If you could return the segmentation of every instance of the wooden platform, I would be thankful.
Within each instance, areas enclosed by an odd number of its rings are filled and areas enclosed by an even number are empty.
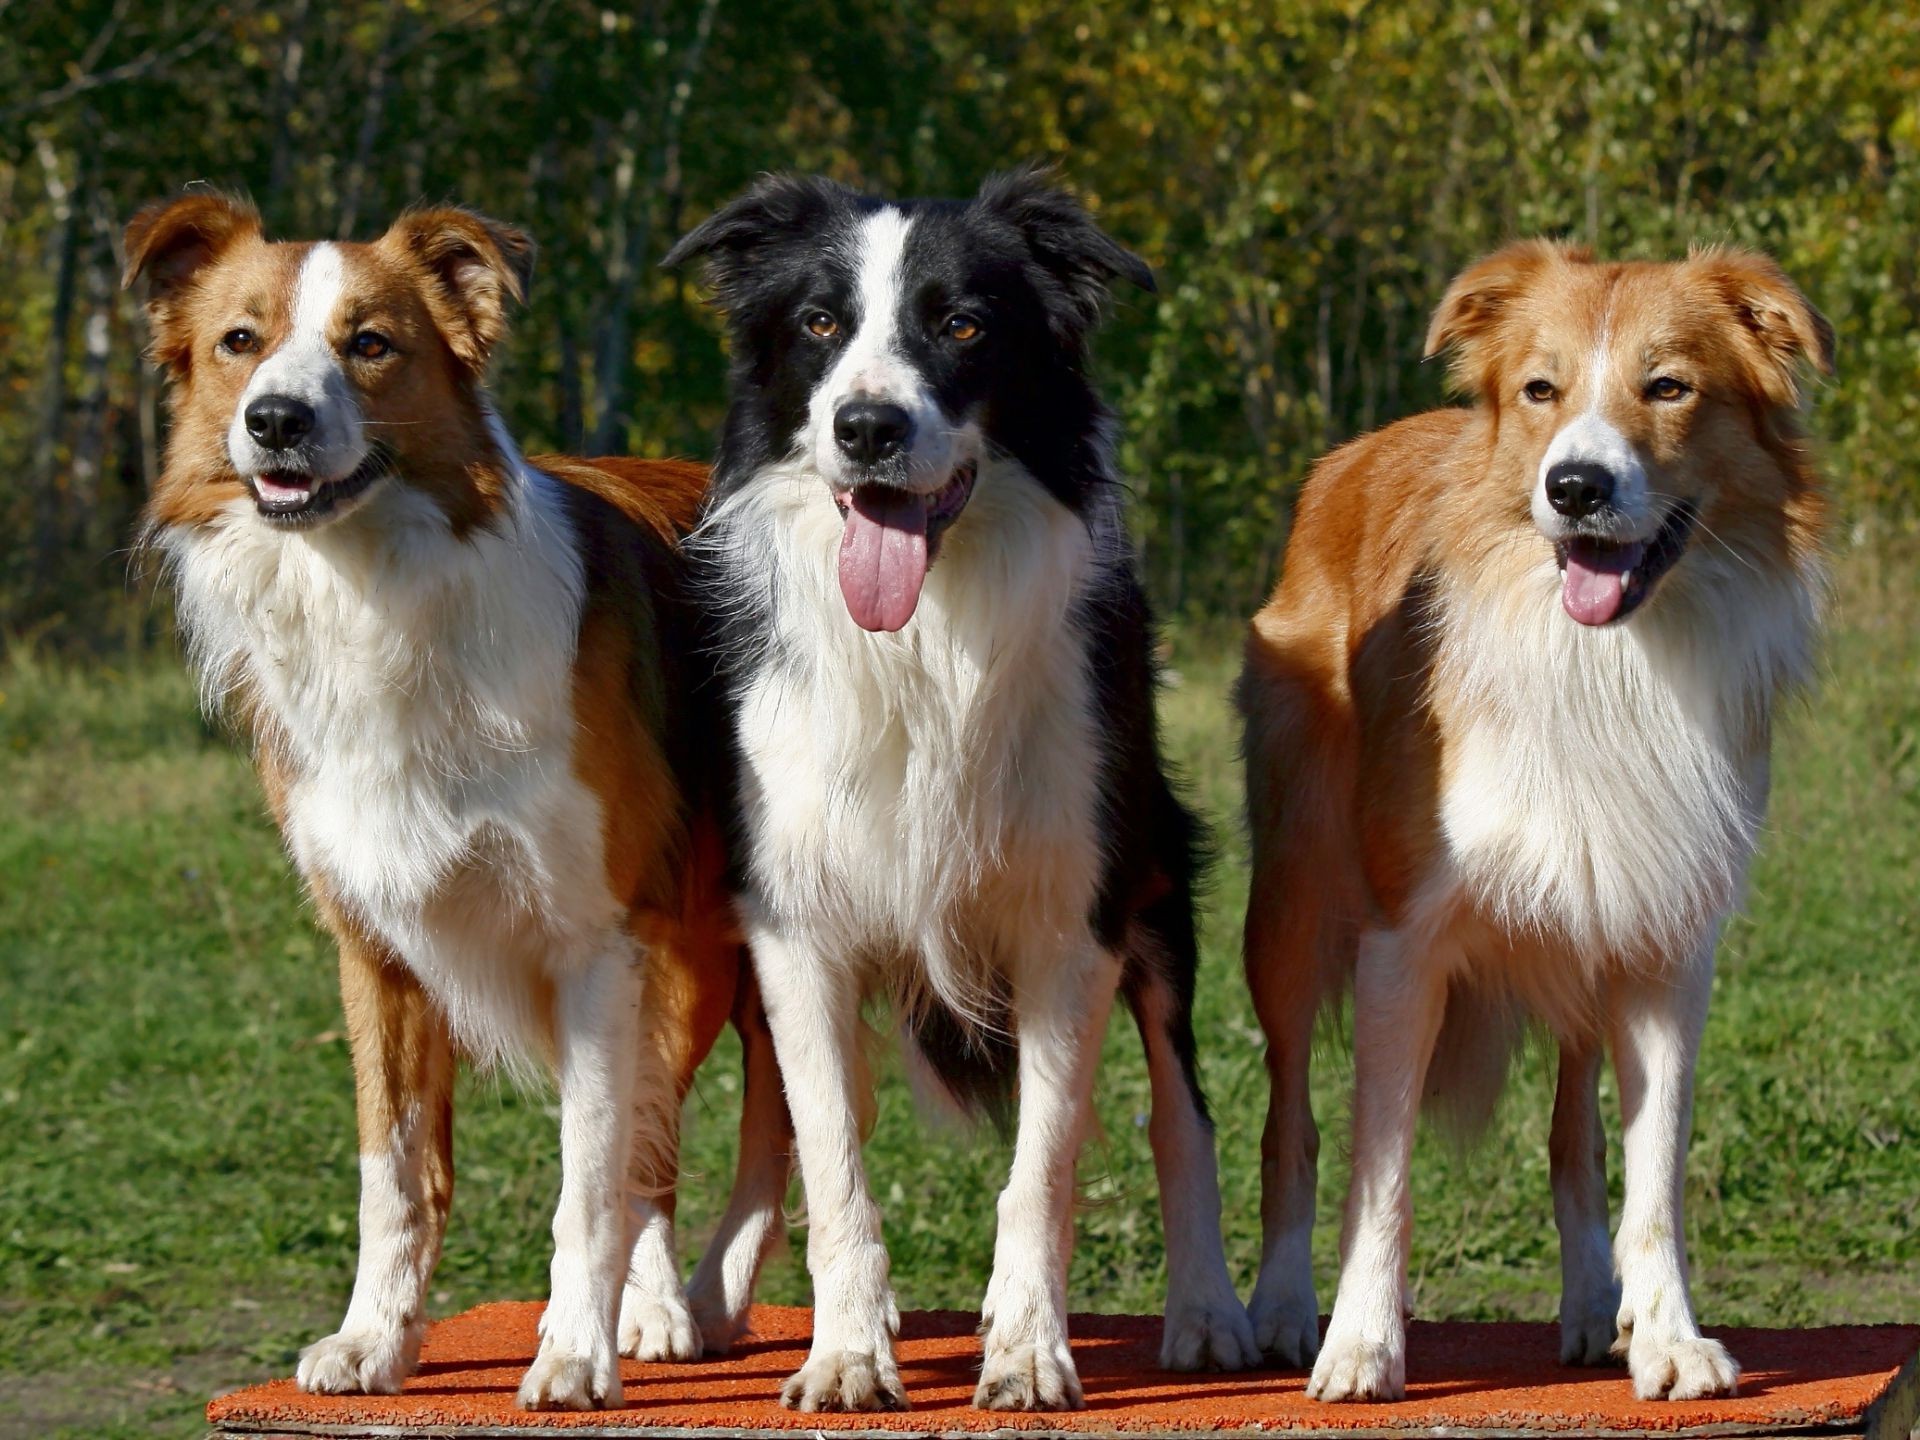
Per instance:
[[[807,1310],[763,1307],[754,1312],[755,1333],[728,1356],[685,1365],[624,1364],[625,1408],[587,1414],[528,1414],[512,1408],[513,1391],[536,1348],[537,1303],[486,1305],[432,1327],[419,1374],[395,1397],[302,1396],[287,1379],[225,1395],[207,1408],[216,1435],[500,1437],[563,1429],[577,1436],[667,1437],[774,1436],[854,1430],[941,1437],[1017,1431],[1033,1436],[1287,1432],[1294,1435],[1505,1437],[1548,1435],[1859,1436],[1906,1440],[1920,1412],[1920,1326],[1717,1331],[1745,1368],[1737,1399],[1673,1403],[1636,1401],[1623,1370],[1573,1369],[1557,1364],[1557,1327],[1532,1324],[1414,1323],[1409,1340],[1409,1399],[1393,1405],[1327,1406],[1306,1400],[1301,1372],[1171,1375],[1157,1368],[1158,1319],[1094,1315],[1075,1317],[1073,1345],[1089,1404],[1071,1415],[985,1414],[969,1407],[980,1353],[973,1315],[936,1311],[905,1315],[898,1359],[913,1411],[879,1416],[801,1415],[779,1407],[777,1390],[804,1358],[811,1321]]]

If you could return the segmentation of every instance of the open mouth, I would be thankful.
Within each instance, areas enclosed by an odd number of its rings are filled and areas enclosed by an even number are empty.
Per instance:
[[[307,473],[290,471],[264,472],[245,481],[260,515],[271,522],[290,527],[307,524],[334,513],[338,508],[366,491],[387,472],[387,459],[376,445],[353,471],[338,480],[324,480]]]
[[[1698,513],[1690,501],[1675,505],[1659,530],[1650,539],[1624,542],[1580,535],[1557,543],[1555,556],[1563,577],[1562,604],[1568,615],[1581,624],[1599,627],[1625,618],[1643,603],[1659,579],[1676,564],[1688,544]]]
[[[845,521],[837,569],[843,596],[853,620],[867,631],[898,631],[911,619],[942,535],[968,503],[977,475],[977,462],[969,461],[957,466],[945,484],[932,493],[913,492],[887,483],[865,483],[833,495]]]

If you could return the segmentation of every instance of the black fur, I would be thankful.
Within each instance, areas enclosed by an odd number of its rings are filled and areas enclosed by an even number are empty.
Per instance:
[[[989,178],[973,199],[899,202],[913,222],[902,259],[908,302],[924,323],[902,328],[907,360],[927,379],[948,416],[978,415],[991,447],[1015,459],[1067,509],[1084,516],[1111,497],[1107,450],[1111,419],[1088,375],[1088,345],[1115,279],[1154,289],[1151,269],[1100,230],[1080,204],[1034,169]],[[1162,763],[1156,729],[1153,621],[1128,555],[1119,552],[1074,618],[1089,657],[1100,730],[1108,745],[1101,792],[1106,872],[1090,923],[1100,941],[1127,958],[1122,990],[1141,1025],[1157,992],[1168,1036],[1202,1112],[1190,1015],[1197,963],[1192,906],[1204,858],[1200,825],[1177,798]],[[707,505],[718,505],[792,453],[807,424],[809,399],[839,352],[808,334],[805,319],[816,310],[857,322],[856,230],[883,202],[824,179],[769,175],[682,239],[663,263],[707,259],[715,298],[727,314],[732,348],[731,397]],[[955,1098],[979,1112],[1005,1117],[1015,1066],[1008,1038],[936,1010],[907,1017],[918,1047]],[[800,661],[769,651],[771,591],[750,574],[708,575],[723,688],[741,685],[755,667]],[[962,349],[941,342],[937,324],[957,310],[981,319],[985,336]]]

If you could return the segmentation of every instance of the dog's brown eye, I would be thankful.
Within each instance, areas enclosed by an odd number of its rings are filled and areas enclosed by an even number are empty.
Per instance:
[[[381,358],[390,353],[393,347],[390,341],[384,336],[375,331],[363,330],[355,335],[350,343],[351,352],[359,358],[372,360]]]
[[[972,316],[962,313],[958,313],[948,317],[945,323],[945,332],[948,338],[963,343],[976,339],[983,332],[980,323]]]
[[[1548,403],[1557,397],[1557,390],[1549,381],[1542,379],[1535,379],[1527,382],[1523,392],[1528,399],[1535,403]]]
[[[1669,375],[1655,378],[1648,386],[1646,393],[1650,399],[1668,402],[1680,400],[1691,393],[1691,387]]]
[[[817,338],[831,338],[837,335],[840,327],[835,317],[824,311],[817,311],[810,314],[805,321],[806,329]]]
[[[233,355],[246,355],[254,352],[258,347],[259,341],[255,333],[245,328],[237,328],[225,333],[220,342],[220,348]]]

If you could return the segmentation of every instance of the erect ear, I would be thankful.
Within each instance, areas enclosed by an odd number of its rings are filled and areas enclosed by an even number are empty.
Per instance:
[[[1054,183],[1049,169],[1035,165],[987,177],[975,202],[980,208],[1018,228],[1039,265],[1061,286],[1070,328],[1082,334],[1097,324],[1112,282],[1121,278],[1150,293],[1156,290],[1153,272],[1146,262],[1103,233],[1077,198]]]
[[[182,319],[180,301],[202,268],[237,241],[262,235],[260,216],[249,202],[207,190],[145,207],[129,221],[124,238],[126,261],[121,283],[125,289],[144,277],[148,287],[147,312],[153,337],[152,358],[179,370],[190,352],[191,338]]]
[[[1476,389],[1480,378],[1476,347],[1517,299],[1548,269],[1557,265],[1583,265],[1592,263],[1592,253],[1584,247],[1546,239],[1531,239],[1506,246],[1469,267],[1451,282],[1432,318],[1423,351],[1424,360],[1451,349],[1455,383],[1465,389]]]
[[[436,323],[456,357],[474,372],[483,371],[492,348],[506,334],[508,305],[525,300],[535,259],[535,244],[526,232],[461,207],[407,210],[393,224],[377,244],[401,253],[434,281],[427,299]]]
[[[1770,401],[1789,406],[1799,404],[1801,367],[1808,363],[1824,376],[1834,374],[1836,341],[1834,328],[1769,256],[1737,247],[1713,246],[1697,249],[1689,256],[1688,267],[1699,269],[1718,296],[1733,311],[1754,350],[1756,372]]]
[[[738,295],[747,272],[749,258],[767,245],[804,232],[835,211],[852,206],[854,193],[823,177],[762,174],[754,184],[676,242],[660,263],[669,269],[701,257],[708,261],[711,282],[723,308]]]

